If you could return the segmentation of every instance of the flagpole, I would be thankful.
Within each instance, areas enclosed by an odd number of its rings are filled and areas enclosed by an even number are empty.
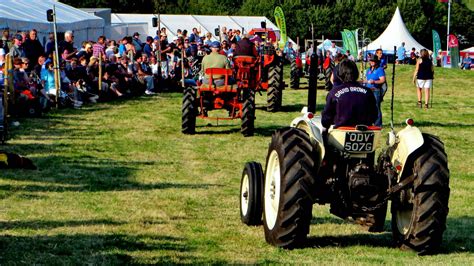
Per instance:
[[[449,32],[450,22],[450,12],[451,4],[451,0],[449,0],[448,3],[448,14],[447,31],[447,52],[446,54],[448,57],[449,53],[449,38],[450,30]]]

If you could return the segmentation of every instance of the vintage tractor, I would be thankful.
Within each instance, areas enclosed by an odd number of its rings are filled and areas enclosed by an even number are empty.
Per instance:
[[[209,84],[201,84],[196,88],[192,86],[187,86],[184,91],[182,106],[182,132],[185,134],[194,134],[196,125],[196,117],[203,118],[209,118],[208,111],[219,109],[224,109],[228,111],[228,117],[218,119],[241,119],[241,133],[245,136],[252,136],[254,132],[255,108],[255,94],[257,86],[255,75],[258,75],[258,62],[257,58],[245,56],[239,56],[234,59],[234,63],[235,69],[208,68],[205,73],[210,76]],[[221,86],[214,86],[213,75],[224,75],[224,84]],[[235,84],[230,84],[231,77],[236,79]]]
[[[396,133],[393,127],[393,114],[386,148],[382,150],[376,161],[375,154],[381,135],[381,128],[363,125],[348,127],[329,128],[326,133],[322,126],[320,117],[304,110],[302,115],[291,122],[291,127],[280,129],[273,133],[267,156],[265,172],[259,162],[247,162],[243,171],[240,192],[240,214],[242,222],[248,225],[258,225],[262,223],[262,212],[265,238],[268,243],[276,246],[290,249],[304,245],[310,229],[313,204],[330,204],[330,212],[338,217],[364,225],[372,232],[383,232],[388,203],[391,199],[391,224],[393,237],[397,246],[411,249],[421,254],[432,254],[440,247],[449,209],[448,204],[450,191],[448,162],[443,143],[438,137],[421,132],[414,124],[413,119],[407,119],[405,128]],[[392,88],[392,112],[393,110],[393,86]]]
[[[252,29],[248,34],[259,36],[264,44],[259,48],[260,65],[257,92],[266,91],[267,97],[267,111],[274,112],[281,110],[283,93],[285,85],[283,81],[283,58],[281,52],[276,50],[272,44],[272,43],[277,42],[275,32],[270,28],[261,27],[263,28]]]

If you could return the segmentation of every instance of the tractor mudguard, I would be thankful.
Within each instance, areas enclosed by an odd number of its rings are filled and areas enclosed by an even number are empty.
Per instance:
[[[273,63],[274,59],[274,55],[264,55],[264,67],[266,67],[271,64]]]
[[[312,114],[306,112],[306,108],[303,108],[301,116],[296,118],[291,122],[290,127],[298,128],[305,131],[310,137],[311,142],[317,150],[319,154],[319,164],[321,163],[325,155],[324,141],[322,135],[323,128],[321,122],[321,116],[316,116],[312,117]]]
[[[399,182],[402,176],[409,155],[413,153],[423,145],[424,141],[423,136],[421,132],[417,127],[411,126],[407,124],[407,125],[404,129],[397,133],[396,140],[396,144],[392,147],[394,147],[393,153],[390,160],[392,164],[397,170],[398,176],[397,181]]]

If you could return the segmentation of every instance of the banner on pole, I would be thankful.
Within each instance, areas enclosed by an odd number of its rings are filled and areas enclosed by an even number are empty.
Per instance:
[[[354,32],[346,29],[345,28],[343,32],[341,32],[343,39],[344,47],[345,51],[344,52],[347,50],[349,50],[352,56],[357,57],[357,54],[358,50],[356,38]]]
[[[451,33],[448,37],[448,46],[450,50],[451,62],[451,68],[458,68],[459,63],[460,59],[459,58],[459,44],[458,40],[456,36],[452,34]]]
[[[433,56],[432,61],[433,59],[433,64],[437,65],[436,64],[438,55],[438,53],[441,49],[441,43],[439,35],[435,30],[432,30],[433,46]]]
[[[280,49],[283,49],[285,46],[287,42],[287,37],[286,24],[284,14],[282,8],[279,6],[278,5],[275,9],[274,14],[277,27],[280,29],[280,38],[279,45]]]

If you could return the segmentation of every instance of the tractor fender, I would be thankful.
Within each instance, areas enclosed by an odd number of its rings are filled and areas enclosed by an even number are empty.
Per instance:
[[[396,143],[393,147],[394,149],[391,158],[391,162],[397,171],[398,175],[398,181],[400,181],[407,162],[408,157],[412,154],[423,145],[424,141],[423,136],[421,132],[418,128],[413,126],[407,125],[406,127],[397,133],[396,139]]]
[[[324,143],[322,135],[323,128],[321,122],[321,116],[315,116],[312,118],[308,118],[308,112],[304,112],[301,116],[296,118],[291,122],[290,127],[298,128],[306,132],[310,137],[311,142],[314,148],[318,151],[319,157],[319,163],[320,165],[324,157],[325,153]]]

